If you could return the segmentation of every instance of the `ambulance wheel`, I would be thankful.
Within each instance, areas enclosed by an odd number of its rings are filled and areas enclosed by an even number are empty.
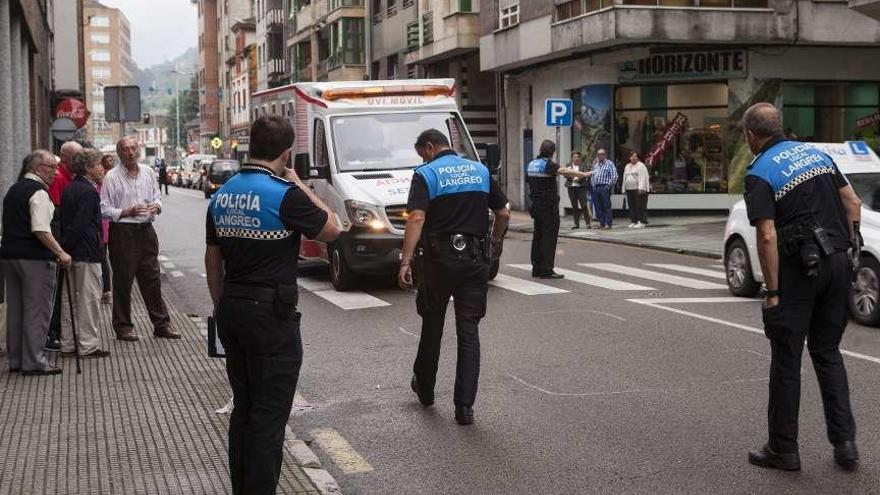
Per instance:
[[[329,255],[330,267],[330,277],[332,285],[338,291],[346,291],[350,290],[355,286],[356,276],[349,266],[340,247],[335,244],[331,246]]]
[[[863,255],[861,265],[856,273],[850,300],[851,312],[854,319],[862,325],[871,326],[880,326],[880,289],[880,263],[871,256]]]
[[[500,259],[496,259],[491,261],[490,269],[489,280],[494,280],[496,277],[498,273],[500,266]]]

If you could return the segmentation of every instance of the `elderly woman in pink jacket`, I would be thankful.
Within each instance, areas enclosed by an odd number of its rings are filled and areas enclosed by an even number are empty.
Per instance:
[[[629,161],[624,170],[623,177],[623,189],[626,195],[630,213],[631,221],[628,228],[644,228],[647,223],[646,211],[647,207],[647,199],[650,188],[650,178],[648,170],[646,166],[640,159],[638,153],[632,151]]]

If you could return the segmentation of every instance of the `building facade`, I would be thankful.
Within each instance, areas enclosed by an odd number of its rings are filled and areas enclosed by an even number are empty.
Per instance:
[[[83,0],[73,0],[75,1],[53,2],[53,19],[55,20],[53,34],[53,55],[54,60],[53,75],[53,82],[56,95],[71,96],[80,98],[84,97],[85,80],[83,42]]]
[[[231,29],[234,36],[234,54],[226,61],[226,71],[231,76],[230,113],[230,146],[231,156],[242,161],[246,159],[249,150],[250,108],[250,95],[258,90],[258,71],[256,47],[255,24],[251,18],[233,24]]]
[[[133,77],[133,63],[131,57],[131,34],[129,22],[120,10],[107,7],[95,0],[86,0],[83,9],[84,22],[83,43],[86,100],[87,106],[91,113],[86,134],[87,139],[99,148],[112,148],[123,133],[120,123],[108,123],[105,118],[104,88],[108,86],[132,85]]]
[[[217,0],[193,0],[198,6],[198,28],[199,38],[198,43],[199,55],[198,78],[200,127],[199,132],[199,152],[212,154],[215,150],[209,145],[213,138],[219,136],[219,95],[221,90],[219,82],[218,45],[218,19]]]
[[[288,32],[287,45],[291,63],[291,78],[293,82],[306,81],[326,81],[361,80],[366,76],[367,46],[364,0],[291,0],[291,12]]]
[[[217,151],[218,155],[229,157],[233,155],[232,145],[232,116],[234,108],[233,93],[233,72],[229,63],[237,56],[236,37],[233,26],[249,18],[252,11],[251,0],[222,0],[217,3],[218,25],[218,79],[220,86],[218,97],[219,113],[218,134],[224,143],[222,149]]]
[[[286,26],[288,22],[290,4],[288,0],[253,0],[253,16],[256,26],[256,42],[258,70],[258,90],[263,90],[281,86],[290,83],[289,62],[286,49]]]
[[[366,6],[366,18],[370,24],[369,53],[370,57],[369,74],[372,80],[385,80],[415,78],[419,76],[418,65],[406,61],[407,54],[419,47],[420,34],[419,30],[423,24],[419,14],[423,4],[429,8],[434,2],[430,0],[370,0]],[[425,25],[427,29],[434,27]]]
[[[502,152],[508,196],[516,207],[525,207],[524,167],[544,139],[555,139],[556,129],[545,125],[545,99],[570,97],[574,103],[574,126],[560,130],[558,159],[566,162],[571,150],[579,150],[591,160],[598,148],[606,148],[620,168],[634,151],[651,167],[652,209],[725,209],[741,196],[743,176],[751,156],[738,124],[744,110],[757,101],[771,101],[782,107],[787,133],[808,141],[876,140],[877,127],[860,127],[859,120],[876,112],[880,101],[880,66],[864,62],[880,58],[880,23],[849,9],[846,4],[803,0],[671,0],[551,1],[486,0],[481,13],[481,68],[498,72],[504,80],[498,91],[505,102],[501,114]],[[622,206],[622,196],[614,196],[615,207]]]

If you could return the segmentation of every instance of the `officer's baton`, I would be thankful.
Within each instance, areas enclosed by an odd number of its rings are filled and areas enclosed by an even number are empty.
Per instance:
[[[78,336],[76,328],[76,323],[74,311],[74,307],[70,280],[70,276],[68,276],[66,268],[62,273],[62,277],[65,281],[67,290],[72,333],[74,342],[76,367],[77,374],[81,374],[80,354],[79,349]]]

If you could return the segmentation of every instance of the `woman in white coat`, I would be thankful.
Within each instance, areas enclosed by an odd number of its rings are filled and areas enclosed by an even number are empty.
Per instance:
[[[638,153],[632,151],[629,161],[624,170],[623,179],[623,188],[626,195],[630,211],[631,223],[628,228],[644,228],[647,223],[646,213],[647,199],[650,188],[650,179],[648,170],[645,164],[641,162]]]

